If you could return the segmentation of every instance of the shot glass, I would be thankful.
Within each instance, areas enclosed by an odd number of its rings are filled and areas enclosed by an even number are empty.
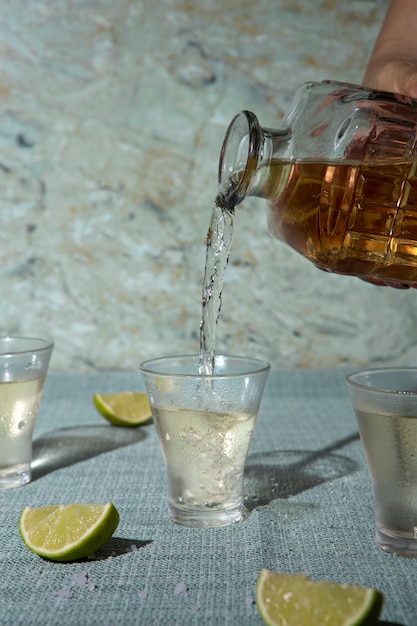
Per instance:
[[[385,551],[408,557],[417,557],[417,368],[396,368],[390,367],[358,371],[347,376],[347,386],[355,413],[359,431],[373,486],[375,505],[376,543]]]
[[[53,346],[53,342],[39,338],[16,337],[0,337],[0,489],[18,487],[31,481],[32,437]]]
[[[232,356],[216,356],[213,375],[198,374],[198,356],[172,356],[145,361],[139,366],[143,376],[159,441],[166,466],[168,489],[168,510],[171,521],[191,527],[220,527],[244,520],[247,514],[243,504],[243,489],[244,467],[270,365],[265,361],[251,358]]]

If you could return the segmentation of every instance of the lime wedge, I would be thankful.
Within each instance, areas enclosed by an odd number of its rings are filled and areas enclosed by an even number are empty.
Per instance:
[[[269,626],[306,626],[330,624],[334,626],[359,626],[363,625],[372,626],[376,624],[383,604],[383,595],[375,589],[354,585],[350,585],[324,581],[316,582],[303,575],[290,575],[272,572],[267,569],[261,569],[257,582],[256,593],[256,602],[258,610],[264,622]]]
[[[146,393],[142,392],[121,392],[113,394],[106,394],[96,393],[93,397],[93,401],[95,406],[102,416],[114,425],[128,427],[135,427],[149,421],[151,417],[151,411]]]
[[[110,539],[119,523],[119,515],[113,503],[98,504],[74,503],[66,505],[51,505],[34,508],[26,507],[22,510],[19,520],[18,526],[21,537],[26,547],[40,556],[50,560],[63,562],[72,561],[86,557],[94,552]]]

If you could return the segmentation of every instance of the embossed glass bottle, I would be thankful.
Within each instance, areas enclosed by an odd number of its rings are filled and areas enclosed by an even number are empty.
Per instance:
[[[219,172],[220,189],[217,202],[232,209],[247,196],[264,197],[268,202],[268,222],[271,233],[287,243],[323,270],[360,277],[376,282],[417,284],[417,101],[401,95],[375,91],[351,84],[324,81],[320,83],[305,83],[297,92],[291,107],[277,130],[261,127],[254,113],[243,111],[234,118],[227,131],[220,155]]]

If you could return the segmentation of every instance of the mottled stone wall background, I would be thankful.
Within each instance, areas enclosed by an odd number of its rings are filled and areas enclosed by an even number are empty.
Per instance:
[[[337,79],[359,83],[385,10],[385,1],[289,0],[201,0],[195,3],[176,0],[88,0],[83,2],[47,0],[4,0],[0,18],[0,327],[1,333],[52,335],[56,346],[51,368],[63,371],[87,371],[103,369],[135,369],[142,359],[167,353],[197,352],[206,232],[217,185],[218,156],[225,131],[234,114],[244,108],[255,111],[264,126],[278,126],[295,88],[305,80]],[[226,278],[222,314],[218,330],[218,350],[267,357],[274,366],[313,367],[413,361],[416,350],[416,293],[377,288],[355,279],[323,274],[267,233],[265,204],[253,198],[238,210],[236,237]]]

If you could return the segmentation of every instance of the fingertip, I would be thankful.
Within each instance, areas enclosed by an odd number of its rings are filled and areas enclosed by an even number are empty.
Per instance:
[[[408,95],[414,98],[417,98],[417,74],[413,74],[413,76],[411,76],[407,82],[407,91]]]

